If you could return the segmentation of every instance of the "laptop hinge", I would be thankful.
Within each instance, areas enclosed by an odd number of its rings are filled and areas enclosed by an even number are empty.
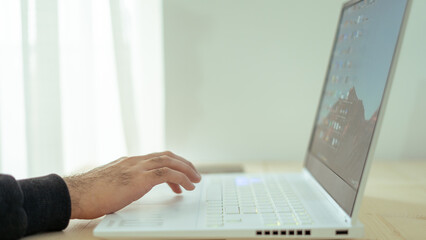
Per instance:
[[[306,168],[303,168],[303,174],[307,181],[313,186],[319,190],[320,194],[322,194],[331,204],[336,210],[336,215],[340,218],[345,222],[349,224],[355,224],[356,220],[351,219],[351,218],[343,209],[328,193],[317,181]]]

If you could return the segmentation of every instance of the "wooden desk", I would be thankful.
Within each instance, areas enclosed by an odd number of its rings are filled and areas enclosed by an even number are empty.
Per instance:
[[[375,161],[373,165],[366,188],[366,191],[361,209],[360,218],[365,225],[365,239],[426,239],[426,161],[390,162],[385,162]],[[92,236],[92,232],[95,226],[99,223],[100,219],[94,220],[72,220],[67,228],[62,232],[45,233],[27,237],[25,240],[70,239],[99,239]],[[300,162],[287,162],[282,163],[245,164],[244,168],[246,172],[273,171],[300,171],[302,167]]]

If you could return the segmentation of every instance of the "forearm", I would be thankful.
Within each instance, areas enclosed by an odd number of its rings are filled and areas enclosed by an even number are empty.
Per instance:
[[[81,203],[81,195],[86,192],[86,189],[84,189],[84,184],[82,184],[82,181],[81,176],[67,176],[69,177],[64,177],[64,180],[68,188],[71,202],[71,213],[70,218],[73,219],[78,218],[80,215],[81,210],[82,212],[80,201]]]

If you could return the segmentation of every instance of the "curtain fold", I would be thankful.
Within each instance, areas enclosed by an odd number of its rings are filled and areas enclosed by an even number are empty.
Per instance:
[[[27,164],[25,110],[23,74],[22,48],[21,13],[21,6],[20,1],[7,1],[1,0],[0,15],[0,111],[0,172],[13,172],[18,179],[28,175]],[[16,23],[15,25],[10,23]]]
[[[139,138],[139,134],[132,134],[135,132],[139,132],[136,113],[134,97],[131,57],[131,50],[128,28],[123,23],[125,20],[122,15],[122,10],[120,7],[120,2],[116,0],[110,0],[111,9],[111,23],[112,27],[115,51],[116,76],[118,80],[118,89],[120,93],[121,113],[123,117],[124,135],[125,133],[126,144],[130,154],[138,153],[138,147],[140,143]]]
[[[51,0],[47,1],[31,0],[0,0],[0,35],[5,37],[0,38],[0,171],[20,177],[29,177],[51,173],[68,174],[81,171],[126,155],[134,155],[163,150],[164,121],[162,41],[162,2],[153,0],[125,0],[75,0],[71,1]]]
[[[50,172],[63,169],[63,162],[58,160],[62,159],[62,143],[60,93],[59,76],[60,72],[59,65],[58,17],[57,10],[57,1],[45,1],[21,0],[22,10],[21,14],[22,24],[23,80],[24,84],[26,125],[27,158],[28,162],[28,173],[30,176],[46,174]]]

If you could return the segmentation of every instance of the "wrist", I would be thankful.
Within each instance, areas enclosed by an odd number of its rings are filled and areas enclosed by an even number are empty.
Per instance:
[[[72,176],[68,177],[65,177],[64,180],[68,188],[69,193],[71,201],[71,215],[70,219],[74,219],[79,218],[78,215],[79,217],[81,209],[80,206],[80,194],[78,188],[78,183],[77,176]]]

